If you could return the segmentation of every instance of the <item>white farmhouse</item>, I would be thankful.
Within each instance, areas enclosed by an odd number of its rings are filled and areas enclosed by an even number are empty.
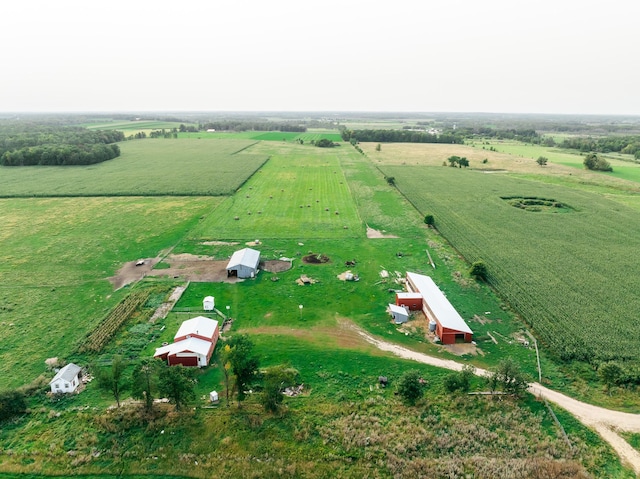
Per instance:
[[[80,376],[81,368],[73,363],[70,363],[59,370],[50,383],[51,391],[53,393],[74,393],[80,384]]]

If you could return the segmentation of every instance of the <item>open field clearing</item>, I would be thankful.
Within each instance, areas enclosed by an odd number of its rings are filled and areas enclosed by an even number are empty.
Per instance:
[[[85,198],[81,199],[60,198],[56,199],[0,199],[0,273],[3,277],[0,292],[0,371],[3,387],[17,386],[31,381],[45,371],[44,360],[49,357],[66,357],[85,334],[126,294],[126,289],[115,293],[108,279],[124,262],[157,255],[162,250],[173,246],[189,227],[193,225],[220,200],[213,198]]]
[[[564,358],[599,359],[619,358],[639,360],[640,327],[635,319],[640,303],[640,280],[630,260],[640,246],[640,228],[636,212],[593,194],[501,176],[449,168],[384,167],[385,173],[396,177],[399,189],[406,194],[423,214],[434,214],[438,230],[471,262],[481,258],[487,263],[491,283],[529,322],[552,351]],[[514,195],[550,198],[568,205],[573,210],[566,213],[531,212],[514,207],[500,197]]]
[[[154,130],[170,130],[174,128],[178,128],[182,124],[179,122],[174,122],[150,120],[139,120],[135,121],[119,120],[116,120],[107,122],[87,123],[79,125],[92,130],[119,130],[125,133],[125,136],[133,135],[138,132],[143,132],[148,133]]]
[[[70,196],[211,195],[229,195],[237,188],[267,160],[267,156],[249,154],[243,151],[255,142],[248,140],[224,140],[208,142],[164,139],[144,139],[120,143],[121,156],[103,163],[89,166],[57,167],[1,167],[0,192],[1,197],[30,196]]]
[[[340,155],[349,154],[350,150],[343,151],[339,148],[324,149],[300,145],[286,145],[288,156],[282,156],[266,142],[251,149],[257,157],[273,154],[267,163],[233,196],[224,201],[216,211],[191,234],[195,237],[203,239],[308,238],[342,238],[364,236],[364,229],[339,162]]]
[[[342,141],[341,135],[334,130],[309,129],[307,132],[300,133],[296,132],[287,132],[273,131],[269,132],[257,131],[229,132],[228,131],[204,132],[191,132],[179,133],[179,138],[204,139],[249,139],[261,141],[296,142],[300,140],[306,143],[324,138],[337,142]]]

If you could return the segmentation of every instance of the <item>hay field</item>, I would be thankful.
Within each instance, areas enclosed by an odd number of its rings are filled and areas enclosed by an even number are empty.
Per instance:
[[[273,153],[269,161],[233,196],[224,201],[212,216],[200,225],[192,234],[203,239],[266,238],[331,238],[364,237],[364,228],[340,164],[340,155],[351,154],[349,149],[323,149],[305,145],[289,145],[270,147],[272,142],[266,142],[252,151]]]
[[[173,195],[229,195],[237,188],[267,160],[267,155],[252,155],[245,150],[256,142],[249,140],[237,140],[199,141],[163,139],[147,139],[120,142],[121,156],[99,164],[87,166],[23,167],[0,167],[0,195],[4,197],[53,196],[129,196],[152,195],[156,196]]]

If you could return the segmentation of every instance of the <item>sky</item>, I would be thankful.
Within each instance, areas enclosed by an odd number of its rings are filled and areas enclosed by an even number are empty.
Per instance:
[[[104,3],[85,0],[16,0],[0,5],[0,112],[303,111],[483,112],[640,115],[640,2],[632,0],[540,0],[532,3],[509,0],[366,0],[242,0],[216,1],[112,0]]]

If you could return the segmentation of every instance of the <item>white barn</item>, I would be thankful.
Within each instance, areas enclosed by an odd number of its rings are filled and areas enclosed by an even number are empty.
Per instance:
[[[257,273],[260,260],[260,252],[250,248],[246,248],[234,252],[226,268],[227,270],[228,276],[236,276],[239,278],[253,278]]]
[[[80,378],[81,368],[73,363],[70,363],[59,370],[52,380],[50,381],[51,393],[74,393],[80,384]]]

